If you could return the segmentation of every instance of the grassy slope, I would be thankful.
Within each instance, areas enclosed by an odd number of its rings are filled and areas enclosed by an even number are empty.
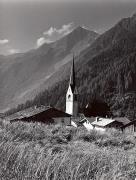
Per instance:
[[[76,129],[71,127],[67,128],[58,126],[46,126],[43,124],[36,124],[14,123],[12,124],[5,122],[0,121],[0,174],[1,180],[12,180],[10,179],[19,180],[45,180],[54,179],[58,180],[61,179],[66,180],[70,179],[74,180],[75,179],[89,179],[105,180],[116,179],[128,179],[130,180],[136,178],[136,150],[135,141],[134,137],[128,134],[124,135],[119,132],[113,130],[102,134],[94,131],[88,132],[82,128]]]

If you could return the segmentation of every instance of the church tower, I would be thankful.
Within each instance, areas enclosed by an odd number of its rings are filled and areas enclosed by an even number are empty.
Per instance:
[[[66,113],[70,114],[76,117],[78,114],[78,93],[76,85],[75,74],[74,59],[74,55],[73,58],[71,70],[69,85],[66,95]]]

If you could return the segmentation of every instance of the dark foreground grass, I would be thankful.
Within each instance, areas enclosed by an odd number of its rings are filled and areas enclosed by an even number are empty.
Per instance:
[[[102,133],[93,131],[89,132],[82,128],[76,129],[71,127],[53,126],[47,126],[43,124],[25,123],[20,122],[11,124],[9,123],[0,121],[0,180],[89,180],[93,179],[100,180],[113,180],[117,179],[122,180],[134,180],[136,176],[136,153],[135,138],[130,134],[125,135],[120,132],[113,130],[108,131],[110,132]]]

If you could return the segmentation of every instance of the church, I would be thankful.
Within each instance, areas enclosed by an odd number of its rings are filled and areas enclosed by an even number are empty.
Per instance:
[[[70,114],[75,117],[79,116],[78,115],[78,93],[76,85],[75,71],[74,62],[74,56],[73,58],[71,70],[70,79],[68,89],[66,95],[66,113]]]

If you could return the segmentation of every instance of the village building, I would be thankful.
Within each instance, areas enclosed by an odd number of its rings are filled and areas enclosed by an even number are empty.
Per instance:
[[[123,132],[126,133],[130,133],[136,135],[136,120],[135,120],[133,121],[132,121],[128,123],[121,127]]]
[[[123,125],[124,126],[130,123],[131,121],[126,117],[114,117],[113,119],[118,122],[121,122]]]
[[[6,120],[10,121],[11,122],[19,121],[30,122],[39,122],[47,124],[58,124],[69,125],[67,126],[71,125],[71,115],[64,112],[55,108],[49,106],[45,106],[35,107],[35,106],[26,109],[22,111],[20,111],[7,117],[6,116]]]
[[[83,116],[85,117],[80,120],[80,125],[81,125],[87,129],[89,131],[94,129],[94,126],[91,124],[95,121],[95,117],[87,117]]]
[[[122,122],[119,122],[114,119],[106,118],[102,118],[96,117],[96,119],[93,123],[92,121],[92,125],[93,125],[95,130],[99,130],[104,131],[108,128],[111,128],[120,129],[123,124]]]
[[[86,128],[89,132],[89,130],[94,130],[105,131],[107,129],[112,128],[120,130],[122,130],[122,127],[130,123],[131,121],[125,117],[117,117],[113,119],[113,118],[96,117],[85,117],[85,116],[80,120],[79,124]]]

